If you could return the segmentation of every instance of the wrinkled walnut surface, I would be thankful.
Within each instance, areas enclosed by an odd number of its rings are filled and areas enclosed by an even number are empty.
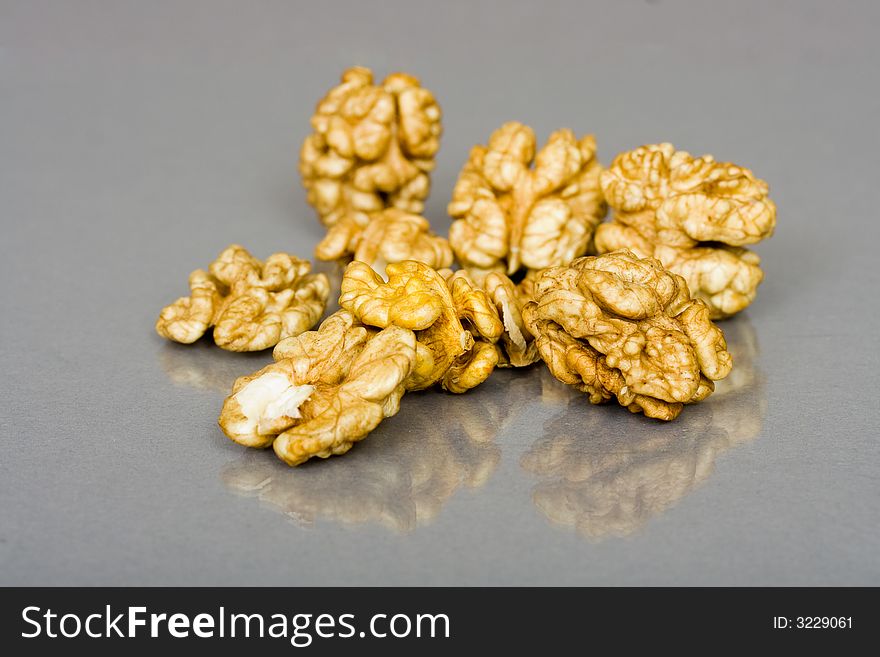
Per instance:
[[[389,264],[386,269],[387,281],[365,263],[354,261],[348,267],[344,275],[339,303],[365,324],[381,328],[396,325],[416,331],[417,362],[407,388],[413,390],[423,389],[438,383],[449,392],[462,393],[482,383],[498,365],[520,366],[532,363],[538,357],[521,315],[521,305],[512,282],[501,274],[489,275],[486,288],[478,286],[466,272],[437,271],[421,262],[409,261]]]
[[[555,376],[587,393],[592,403],[603,403],[614,397],[633,412],[664,420],[675,419],[685,404],[702,400],[714,390],[713,381],[726,377],[733,364],[722,333],[710,320],[708,309],[702,301],[691,298],[683,278],[666,270],[656,259],[640,259],[627,250],[594,257],[580,258],[567,267],[552,268],[540,273],[534,285],[534,300],[524,307],[525,324],[536,338],[537,350]]]
[[[431,232],[429,222],[424,217],[394,208],[390,208],[375,214],[357,239],[354,254],[354,259],[370,264],[379,274],[384,273],[386,264],[412,260],[420,261],[435,269],[449,267],[453,261],[453,253],[447,240]]]
[[[469,353],[474,343],[471,333],[464,328],[457,314],[451,294],[444,279],[437,271],[420,262],[410,261],[389,264],[386,269],[387,282],[367,264],[355,260],[347,266],[343,279],[339,302],[341,307],[350,311],[365,324],[381,328],[397,325],[417,332],[417,361],[407,387],[411,390],[425,389],[441,381],[459,357]]]
[[[428,174],[433,168],[441,131],[441,112],[431,92],[421,87],[417,78],[401,73],[390,74],[381,84],[374,84],[372,72],[367,68],[355,67],[345,71],[340,84],[332,89],[318,104],[311,121],[313,131],[305,140],[300,153],[300,172],[310,202],[329,231],[316,250],[316,258],[333,261],[355,252],[360,234],[368,224],[373,214],[387,208],[395,208],[413,213],[421,213],[430,185]]]
[[[603,194],[614,212],[613,221],[597,227],[594,244],[599,254],[627,248],[640,257],[657,257],[664,266],[685,278],[693,295],[706,301],[713,319],[731,316],[750,305],[763,278],[758,256],[744,247],[773,235],[776,219],[776,206],[768,197],[768,185],[749,170],[729,163],[716,162],[711,156],[694,157],[666,143],[646,146],[618,155],[600,177]]]
[[[213,326],[213,339],[219,347],[232,351],[256,351],[272,347],[285,337],[297,335],[313,327],[324,312],[329,294],[329,281],[324,274],[309,274],[310,263],[284,253],[273,254],[264,263],[250,255],[249,251],[238,245],[231,245],[210,265],[208,271],[196,270],[189,277],[191,292],[190,297],[183,297],[163,309],[156,323],[156,330],[163,337],[186,344],[194,343]]]
[[[394,326],[376,332],[361,326],[350,312],[339,311],[323,322],[320,328],[280,343],[273,354],[276,362],[235,382],[232,393],[225,401],[219,420],[222,430],[234,441],[249,447],[273,447],[276,455],[292,467],[316,456],[323,458],[344,453],[367,435],[385,418],[397,413],[405,382],[415,361],[415,337],[412,331]]]
[[[553,132],[543,148],[536,152],[536,137],[530,127],[511,121],[492,133],[487,145],[474,147],[459,176],[448,211],[455,220],[450,230],[450,242],[458,259],[464,267],[497,270],[512,274],[521,268],[538,269],[566,264],[586,251],[594,230],[605,214],[605,206],[599,187],[600,166],[596,158],[595,138],[591,135],[577,139],[569,129]]]
[[[522,367],[532,364],[540,358],[534,345],[532,335],[525,325],[522,315],[522,310],[525,300],[519,288],[503,273],[496,272],[482,273],[482,279],[477,279],[469,270],[441,270],[453,295],[454,302],[462,319],[467,320],[476,339],[492,343],[498,342],[498,365],[504,367]]]

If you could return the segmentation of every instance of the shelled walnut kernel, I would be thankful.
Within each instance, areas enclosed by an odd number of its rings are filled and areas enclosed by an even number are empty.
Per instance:
[[[553,132],[545,146],[536,152],[536,137],[530,127],[511,121],[492,133],[487,146],[474,146],[458,178],[448,210],[454,220],[449,233],[450,244],[463,267],[514,273],[522,268],[537,269],[562,265],[585,253],[595,228],[604,216],[606,208],[599,187],[600,166],[596,158],[596,141],[591,134],[578,140],[569,129]]]
[[[341,83],[332,89],[318,104],[311,121],[313,131],[304,141],[300,155],[300,172],[311,203],[329,232],[316,249],[316,258],[323,260],[335,260],[354,254],[361,234],[376,213],[391,207],[416,215],[421,212],[430,187],[429,174],[433,167],[441,133],[441,111],[431,92],[421,87],[417,78],[403,73],[390,74],[381,84],[374,84],[372,72],[368,68],[354,67],[344,72]]]
[[[772,235],[776,220],[776,206],[768,197],[768,185],[749,170],[729,163],[716,162],[712,156],[695,157],[666,143],[641,147],[617,156],[601,177],[602,191],[614,212],[613,221],[598,226],[595,236],[596,250],[602,253],[628,248],[640,257],[657,257],[664,266],[685,278],[693,295],[705,301],[713,319],[728,317],[746,308],[754,299],[763,277],[759,257],[743,246],[754,244]]]
[[[713,381],[726,377],[733,365],[721,330],[710,321],[707,305],[697,299],[692,299],[683,278],[666,270],[656,259],[640,259],[626,250],[595,257],[579,258],[569,266],[547,269],[536,279],[533,300],[524,307],[525,324],[535,336],[538,352],[558,379],[588,393],[591,404],[605,403],[615,396],[621,405],[654,418],[672,420],[680,413],[684,404],[702,400],[714,390]]]
[[[156,331],[163,337],[186,344],[195,342],[213,327],[213,339],[219,347],[232,351],[256,351],[272,347],[285,337],[297,335],[312,328],[324,312],[329,294],[329,282],[325,274],[309,274],[310,263],[284,253],[273,254],[263,263],[238,244],[225,249],[206,271],[197,269],[190,276],[191,296],[181,298],[162,310],[156,324]]]

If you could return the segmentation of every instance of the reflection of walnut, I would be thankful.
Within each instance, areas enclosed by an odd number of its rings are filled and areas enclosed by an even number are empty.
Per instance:
[[[438,383],[451,392],[462,393],[482,383],[499,363],[518,365],[533,362],[534,350],[531,346],[531,335],[523,325],[514,285],[501,274],[493,275],[491,292],[479,287],[464,271],[453,273],[447,269],[440,273],[420,262],[406,261],[387,265],[387,282],[365,263],[354,261],[346,269],[339,303],[365,324],[381,328],[396,325],[416,331],[417,361],[406,389],[419,390]]]
[[[631,411],[664,420],[675,419],[685,404],[702,400],[714,390],[712,381],[724,378],[733,366],[722,332],[709,320],[707,307],[700,301],[691,299],[683,278],[665,270],[657,260],[637,258],[627,250],[596,257],[579,258],[569,266],[548,269],[539,276],[534,287],[535,302],[529,302],[524,309],[526,324],[535,337],[538,351],[556,377],[588,393],[592,403],[604,403],[614,396]]]
[[[630,535],[676,504],[710,477],[719,454],[755,439],[760,434],[766,407],[764,379],[757,365],[758,350],[752,327],[740,321],[745,317],[733,320],[727,329],[729,346],[738,363],[731,376],[719,383],[718,392],[679,422],[650,427],[633,427],[627,431],[616,431],[615,420],[603,414],[583,413],[581,406],[573,403],[545,425],[543,434],[521,459],[522,468],[540,478],[532,493],[535,506],[551,521],[576,528],[579,533],[592,540]]]
[[[318,105],[311,121],[314,132],[305,139],[300,156],[300,170],[310,201],[329,230],[327,237],[317,246],[316,255],[319,259],[332,260],[353,253],[360,233],[369,222],[372,214],[390,207],[414,213],[420,213],[429,191],[428,172],[432,170],[441,132],[439,107],[429,91],[420,87],[417,78],[401,73],[390,74],[380,85],[374,85],[371,70],[357,66],[343,73],[341,84],[331,90]]]
[[[397,413],[405,382],[415,361],[415,336],[410,330],[392,326],[374,334],[358,324],[350,313],[341,310],[326,320],[319,329],[280,343],[273,355],[279,360],[254,374],[239,379],[224,404],[219,421],[220,426],[232,440],[250,447],[273,447],[276,454],[292,467],[314,456],[323,458],[344,453],[373,430],[383,419]]]
[[[675,424],[651,430],[650,435],[641,436],[611,431],[601,425],[590,431],[591,439],[584,442],[583,418],[574,429],[565,415],[550,423],[543,438],[535,442],[522,459],[522,467],[541,478],[533,492],[533,503],[547,518],[557,524],[574,527],[580,534],[591,540],[632,535],[652,518],[663,513],[704,482],[712,474],[717,456],[732,446],[724,426],[711,422],[711,411],[701,415],[700,421],[690,426]]]
[[[601,253],[627,248],[640,257],[656,257],[670,270],[684,277],[694,295],[707,303],[712,318],[723,318],[739,312],[752,302],[763,276],[758,255],[742,247],[759,242],[773,233],[776,219],[776,206],[767,196],[769,187],[749,170],[727,163],[716,162],[710,155],[697,158],[666,143],[641,147],[618,156],[601,176],[602,189],[609,204],[615,211],[614,220],[597,228],[595,238],[596,249]]]
[[[450,232],[450,241],[458,259],[466,268],[505,269],[511,274],[523,267],[537,269],[566,264],[586,251],[594,229],[604,215],[605,207],[599,188],[600,166],[595,156],[595,138],[590,135],[578,141],[570,130],[560,130],[552,134],[544,147],[536,153],[536,138],[530,127],[511,121],[492,134],[487,146],[475,146],[458,179],[448,211],[454,219]]]
[[[212,325],[214,342],[222,348],[233,351],[256,351],[272,347],[285,337],[298,335],[315,325],[325,309],[329,292],[329,282],[324,274],[308,274],[311,264],[284,253],[276,253],[263,262],[253,257],[241,246],[231,245],[209,266],[209,273],[198,269],[190,275],[191,296],[180,299],[163,309],[156,324],[157,333],[169,339],[187,344],[197,341]]]
[[[422,401],[428,404],[428,412],[415,401],[402,410],[399,417],[405,432],[383,431],[380,426],[381,440],[375,441],[328,468],[303,468],[293,478],[262,454],[250,454],[227,466],[221,474],[224,483],[233,491],[255,496],[300,524],[310,525],[320,521],[331,521],[346,525],[375,524],[400,532],[408,532],[432,522],[455,492],[463,488],[477,488],[487,482],[500,460],[500,449],[493,439],[501,424],[497,412],[511,412],[508,403],[500,410],[488,395],[484,405],[453,395],[432,395]],[[438,415],[446,419],[442,424],[435,421]]]
[[[725,338],[736,366],[728,377],[717,383],[716,390],[708,404],[712,408],[716,424],[725,428],[733,441],[740,442],[752,439],[760,433],[767,407],[767,400],[765,390],[765,378],[759,366],[760,351],[756,334],[746,315],[742,315],[725,323]]]
[[[401,431],[388,426],[378,426],[376,437],[330,467],[304,467],[292,477],[280,464],[260,453],[252,452],[229,464],[220,475],[224,483],[233,492],[256,497],[299,524],[306,525],[327,521],[348,525],[375,524],[400,532],[411,531],[436,519],[447,501],[461,488],[478,488],[488,481],[500,462],[501,450],[495,438],[504,435],[540,394],[541,382],[535,371],[508,370],[466,396],[410,393],[394,423]],[[296,354],[310,345],[304,344],[287,353]]]
[[[374,215],[359,237],[354,254],[354,259],[370,264],[379,274],[384,273],[386,264],[410,260],[416,260],[436,269],[450,266],[454,258],[447,239],[432,234],[428,221],[423,217],[394,208],[389,208]]]
[[[224,394],[229,392],[230,381],[265,364],[265,354],[261,352],[241,353],[238,358],[231,358],[215,349],[213,345],[205,341],[183,346],[170,342],[163,344],[159,352],[159,363],[171,383],[178,386]]]

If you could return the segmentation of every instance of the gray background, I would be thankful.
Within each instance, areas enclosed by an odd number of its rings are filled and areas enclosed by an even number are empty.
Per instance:
[[[2,269],[2,404],[0,408],[0,584],[879,584],[877,208],[880,100],[877,2],[659,2],[648,3],[394,2],[3,2],[0,7],[0,261]],[[204,341],[189,347],[166,343],[152,331],[159,309],[186,291],[186,276],[234,241],[263,257],[278,249],[308,256],[323,233],[298,182],[296,163],[312,109],[346,66],[368,64],[381,76],[398,68],[418,75],[443,106],[445,131],[427,214],[440,233],[449,227],[444,208],[467,150],[507,119],[526,121],[544,138],[558,126],[597,134],[602,161],[645,142],[664,141],[748,166],[769,183],[780,214],[777,234],[759,247],[768,277],[748,312],[724,324],[738,368],[717,394],[666,426],[612,407],[593,407],[536,369],[500,372],[464,398],[433,391],[405,397],[402,410],[347,456],[288,470],[269,453],[249,451],[228,441],[215,425],[220,405],[234,378],[263,366],[270,356],[228,354]]]

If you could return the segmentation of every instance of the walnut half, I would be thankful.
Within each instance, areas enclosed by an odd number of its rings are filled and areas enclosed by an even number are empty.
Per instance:
[[[449,233],[450,243],[463,267],[516,273],[520,268],[537,269],[562,265],[585,253],[595,228],[605,214],[605,206],[599,187],[600,166],[596,158],[596,140],[591,134],[578,140],[569,129],[553,132],[545,146],[536,152],[536,137],[530,127],[511,121],[492,133],[487,146],[474,146],[459,176],[448,211],[454,220]]]
[[[754,299],[763,277],[759,257],[745,247],[772,235],[776,220],[776,206],[768,197],[768,185],[749,170],[729,163],[716,162],[712,156],[695,157],[666,143],[646,146],[618,155],[601,177],[602,190],[614,213],[613,221],[597,227],[595,238],[596,249],[600,254],[627,247],[640,257],[656,257],[669,269],[684,277],[692,293],[707,303],[712,319],[728,317],[746,308]]]
[[[156,324],[156,330],[162,336],[175,341],[188,344],[196,341],[212,327],[214,341],[219,347],[232,351],[256,351],[272,347],[285,337],[297,335],[313,327],[324,312],[329,294],[329,282],[325,274],[309,274],[310,263],[285,253],[272,254],[263,264],[240,245],[231,245],[210,265],[208,271],[196,270],[190,276],[191,296],[181,298],[162,310]]]
[[[322,458],[344,453],[367,435],[385,418],[397,413],[404,386],[415,361],[415,337],[412,331],[393,326],[377,332],[363,327],[348,311],[339,311],[324,321],[319,329],[281,342],[272,355],[277,361],[252,375],[237,380],[221,411],[218,423],[226,435],[239,444],[251,447],[273,447],[276,455],[292,467],[316,456]]]
[[[684,404],[702,400],[714,390],[713,381],[726,377],[733,364],[722,333],[710,320],[708,309],[701,300],[692,299],[683,278],[664,269],[660,262],[652,258],[640,259],[626,250],[595,257],[580,258],[567,267],[550,268],[539,275],[534,285],[534,301],[527,303],[523,312],[526,325],[536,338],[537,350],[558,379],[588,393],[591,404],[605,403],[615,396],[621,405],[654,418],[671,420],[678,416]]]
[[[323,260],[334,260],[354,254],[361,234],[375,214],[387,208],[395,208],[410,213],[420,213],[430,188],[428,173],[433,169],[441,132],[441,111],[431,92],[421,87],[418,78],[402,73],[391,74],[380,84],[374,84],[372,72],[368,68],[354,67],[345,71],[340,84],[332,89],[318,104],[311,121],[313,131],[302,144],[299,169],[310,201],[329,233],[316,249],[316,258]]]

